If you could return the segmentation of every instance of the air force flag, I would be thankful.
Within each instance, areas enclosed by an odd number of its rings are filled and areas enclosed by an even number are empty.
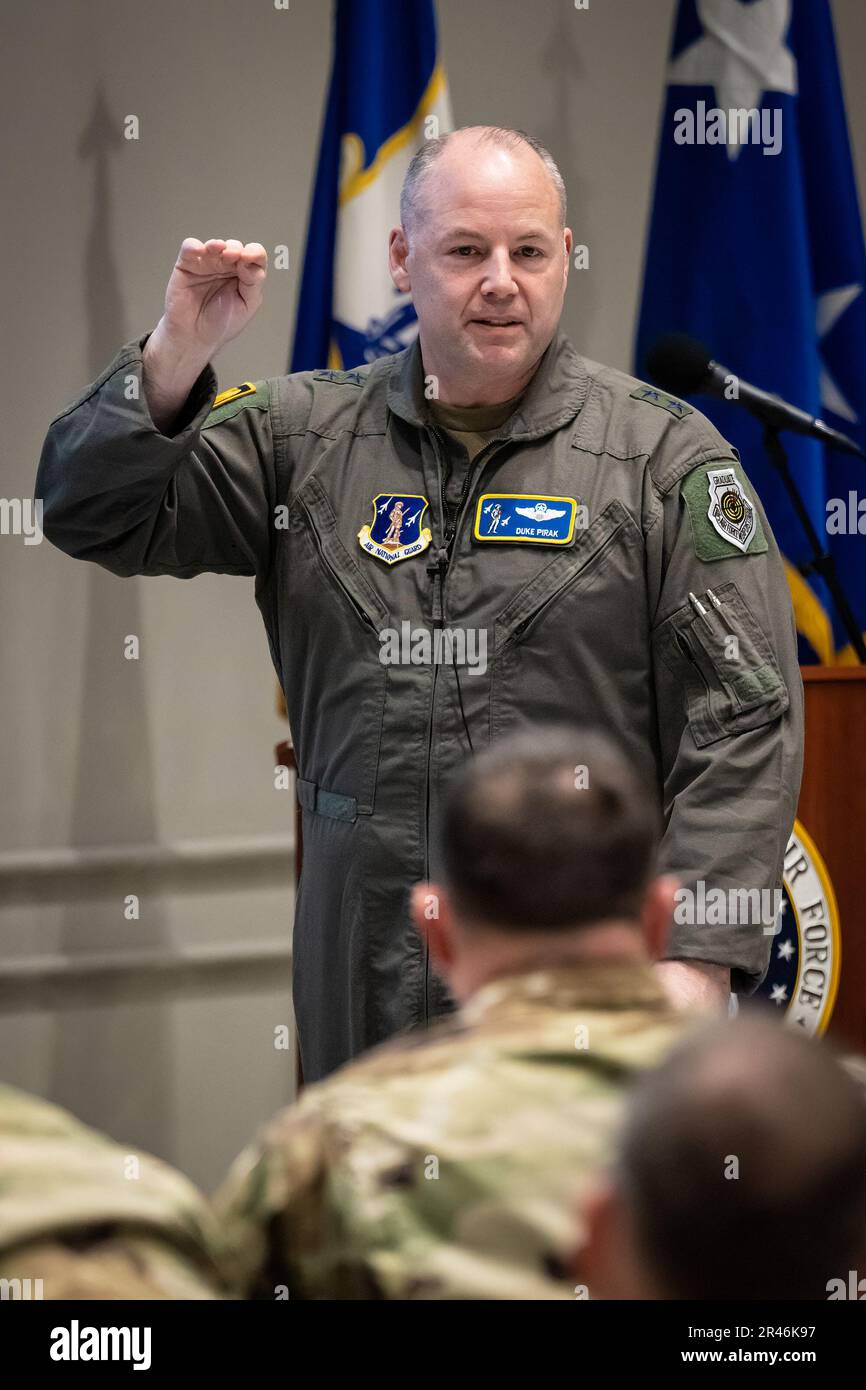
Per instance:
[[[438,58],[433,0],[337,0],[333,64],[309,226],[290,371],[352,367],[404,349],[417,335],[417,321],[410,296],[397,292],[388,270],[387,241],[389,229],[399,223],[399,193],[408,164],[426,137],[447,133],[452,127],[446,80]]]
[[[636,374],[644,376],[647,349],[665,332],[683,332],[705,341],[713,357],[747,380],[781,396],[866,445],[866,258],[828,0],[680,0],[672,42],[636,353]],[[735,445],[763,503],[786,562],[803,661],[856,660],[822,581],[808,571],[810,548],[779,476],[765,458],[760,424],[734,405],[700,399],[700,406]],[[861,629],[866,625],[866,472],[862,463],[832,453],[819,442],[788,434],[782,436],[795,478],[822,543],[833,553],[842,584]]]

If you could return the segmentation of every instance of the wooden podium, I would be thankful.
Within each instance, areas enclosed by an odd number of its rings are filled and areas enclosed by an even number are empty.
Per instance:
[[[827,1032],[839,1045],[866,1054],[866,922],[864,848],[866,833],[866,666],[809,666],[801,668],[805,695],[805,763],[797,816],[826,864],[838,908],[841,939],[841,966],[837,993]]]
[[[826,1032],[840,1047],[866,1055],[866,870],[863,851],[866,838],[866,667],[801,667],[805,694],[805,758],[797,821],[826,868],[830,883],[829,895],[838,911],[840,943],[838,981]],[[301,871],[303,850],[300,808],[295,804],[296,865],[296,884]],[[293,748],[288,740],[276,745],[277,763],[296,770]],[[297,1068],[298,1089],[304,1084],[298,1055]]]

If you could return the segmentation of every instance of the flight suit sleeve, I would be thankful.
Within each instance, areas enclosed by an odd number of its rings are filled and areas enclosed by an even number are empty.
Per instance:
[[[658,867],[681,881],[666,957],[716,963],[730,967],[733,990],[751,993],[764,977],[776,930],[785,851],[796,813],[803,762],[803,692],[793,611],[781,555],[760,502],[738,460],[726,458],[689,468],[661,499],[661,512],[649,550],[657,552],[660,578],[652,640],[658,734],[663,780],[664,831]]]
[[[248,383],[236,398],[213,410],[218,381],[210,364],[201,373],[175,423],[173,436],[162,435],[151,419],[142,382],[142,353],[149,334],[124,346],[97,379],[50,424],[37,471],[34,499],[42,508],[43,535],[70,556],[93,561],[117,575],[171,575],[185,579],[206,571],[263,577],[272,559],[276,486],[269,382]]]

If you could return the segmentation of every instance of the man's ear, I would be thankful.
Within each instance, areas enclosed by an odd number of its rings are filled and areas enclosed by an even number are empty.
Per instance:
[[[573,237],[572,230],[566,226],[563,235],[565,256],[564,257],[564,287],[567,286],[568,278],[571,262],[571,258],[573,247]]]
[[[442,885],[432,882],[419,882],[412,887],[410,899],[411,916],[416,929],[428,945],[433,963],[441,974],[446,974],[455,957],[455,946],[453,932],[453,915],[448,894]]]
[[[406,263],[409,248],[407,238],[401,225],[391,229],[388,246],[389,268],[392,280],[399,291],[403,293],[411,293],[411,282]]]
[[[679,880],[673,875],[661,875],[652,880],[646,890],[641,911],[642,930],[647,951],[652,960],[656,961],[663,958],[666,949],[677,901],[676,895],[681,885]]]

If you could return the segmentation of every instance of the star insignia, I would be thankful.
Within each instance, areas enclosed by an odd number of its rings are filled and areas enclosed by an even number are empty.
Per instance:
[[[698,14],[706,32],[700,39],[682,51],[670,65],[668,78],[670,85],[708,85],[715,89],[717,105],[725,110],[759,108],[764,93],[770,91],[797,94],[797,62],[785,42],[791,11],[791,0],[753,0],[749,5],[737,0],[696,0]],[[741,151],[735,132],[726,145],[729,159],[736,159]]]

